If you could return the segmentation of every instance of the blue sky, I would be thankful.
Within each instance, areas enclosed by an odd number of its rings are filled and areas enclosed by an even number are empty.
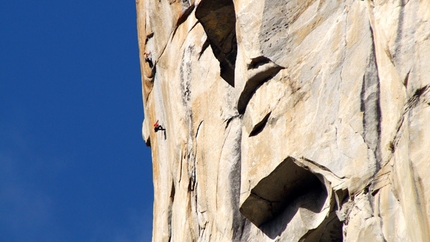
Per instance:
[[[91,0],[58,1],[50,0],[0,0],[0,241],[62,241],[105,241],[109,242],[146,241],[151,240],[153,191],[150,150],[141,139],[141,123],[143,119],[136,23],[135,1]]]

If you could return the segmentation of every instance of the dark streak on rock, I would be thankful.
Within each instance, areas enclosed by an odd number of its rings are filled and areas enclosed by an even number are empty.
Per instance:
[[[271,112],[269,112],[260,122],[255,125],[249,135],[249,137],[255,136],[256,135],[260,133],[264,128],[271,114]]]
[[[154,35],[154,33],[152,32],[150,33],[146,36],[145,42],[145,46],[146,45],[150,38],[151,39]]]
[[[209,47],[210,43],[208,38],[207,37],[204,43],[203,43],[201,51],[200,51],[198,59],[200,59],[200,58],[206,49]]]
[[[397,33],[395,40],[395,51],[393,55],[392,56],[393,60],[391,61],[396,63],[397,66],[400,63],[402,42],[402,38],[404,33],[404,23],[405,15],[404,11],[405,11],[404,7],[405,5],[404,0],[400,0],[400,4],[398,20],[398,24],[396,33]]]
[[[172,35],[173,36],[175,36],[177,30],[180,25],[187,20],[188,16],[191,14],[195,7],[195,6],[193,3],[192,5],[188,5],[185,9],[180,17],[178,18],[175,29]]]
[[[172,203],[174,202],[175,192],[175,187],[174,182],[172,179],[171,190],[170,195],[170,199]]]
[[[410,71],[409,70],[405,77],[403,83],[406,88],[407,88],[408,84]]]
[[[192,66],[191,65],[191,61],[187,60],[185,60],[185,56],[189,54],[186,52],[191,53],[193,52],[193,46],[192,48],[191,46],[186,49],[185,49],[183,54],[182,57],[180,68],[180,75],[181,81],[180,79],[182,98],[182,102],[185,107],[188,107],[189,103],[191,99],[191,70]]]
[[[382,157],[380,145],[381,139],[381,120],[382,120],[380,104],[380,82],[377,63],[376,61],[375,44],[372,28],[370,26],[370,33],[372,41],[370,55],[368,56],[366,72],[363,77],[362,89],[360,94],[361,98],[361,110],[363,113],[363,137],[367,145],[372,150],[376,162],[375,166],[376,168],[375,173],[380,169],[382,161]]]

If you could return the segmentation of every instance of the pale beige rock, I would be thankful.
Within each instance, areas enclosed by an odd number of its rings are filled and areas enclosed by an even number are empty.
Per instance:
[[[430,1],[394,1],[248,0],[138,0],[136,4],[145,120],[142,125],[142,137],[152,150],[154,186],[154,202],[153,241],[427,241],[430,237],[430,165],[430,77]],[[155,132],[153,125],[157,120],[164,129]]]

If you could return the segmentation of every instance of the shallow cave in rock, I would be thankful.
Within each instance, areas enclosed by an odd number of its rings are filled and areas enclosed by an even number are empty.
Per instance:
[[[289,157],[282,162],[267,176],[262,179],[251,191],[249,196],[242,204],[240,210],[243,215],[250,221],[257,226],[269,237],[274,239],[284,231],[289,223],[299,210],[301,208],[308,210],[316,214],[321,212],[325,202],[328,198],[326,188],[317,175],[302,167],[297,165],[292,157]],[[317,229],[310,230],[303,238],[310,238],[331,236],[334,239],[342,236],[341,231],[342,225],[333,211],[322,223]],[[329,234],[325,234],[328,230]]]

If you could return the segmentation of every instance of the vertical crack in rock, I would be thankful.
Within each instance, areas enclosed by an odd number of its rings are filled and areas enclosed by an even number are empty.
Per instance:
[[[191,102],[191,80],[192,62],[191,57],[194,52],[193,46],[190,46],[184,50],[183,56],[181,61],[180,72],[180,79],[181,95],[182,103],[185,109],[185,120],[187,127],[188,132],[187,143],[187,152],[188,170],[188,174],[190,179],[188,187],[188,191],[194,191],[194,187],[196,182],[195,165],[195,158],[193,150],[193,137],[194,139],[193,130],[193,120]]]
[[[171,189],[170,196],[170,200],[172,204],[174,202],[175,194],[176,193],[174,181],[172,179]]]
[[[181,101],[185,111],[184,114],[184,120],[187,133],[185,148],[185,159],[187,167],[188,178],[187,199],[188,205],[186,206],[187,210],[187,216],[185,217],[193,218],[193,222],[189,221],[186,221],[190,226],[195,228],[187,231],[190,237],[195,238],[198,236],[197,231],[199,231],[198,226],[197,194],[196,190],[198,184],[197,180],[196,159],[197,147],[196,138],[198,134],[202,120],[200,123],[195,133],[194,130],[194,122],[192,106],[192,88],[191,83],[192,79],[193,57],[196,55],[194,46],[189,46],[183,50],[181,64],[179,68],[180,79]]]
[[[203,125],[204,120],[201,120],[196,130],[195,135],[195,139],[197,140],[202,123]]]
[[[376,172],[381,168],[381,152],[380,148],[381,134],[381,120],[380,95],[380,82],[378,74],[378,68],[376,60],[375,46],[375,42],[372,28],[370,28],[370,32],[372,43],[370,53],[368,57],[366,71],[363,77],[361,96],[361,110],[363,113],[363,138],[369,148],[373,153],[375,162]]]
[[[395,152],[399,142],[402,135],[403,134],[402,129],[404,122],[405,117],[408,113],[410,111],[416,107],[419,103],[420,101],[425,103],[429,101],[428,99],[421,100],[423,96],[427,95],[427,94],[430,90],[430,85],[425,86],[417,89],[412,96],[408,100],[405,105],[404,105],[402,114],[397,122],[395,135],[390,143],[389,146],[391,153],[391,154],[386,162],[390,162],[389,161]]]
[[[171,240],[173,236],[173,231],[172,226],[173,226],[172,222],[173,218],[172,219],[173,211],[172,209],[173,205],[173,200],[171,196],[171,199],[170,199],[167,211],[168,213],[168,233],[168,241],[172,241]],[[173,192],[174,186],[173,182],[172,180],[171,194],[169,195],[172,195],[172,190]]]
[[[202,0],[198,6],[195,13],[196,17],[202,25],[207,35],[211,47],[215,56],[219,60],[221,77],[232,86],[235,84],[234,79],[235,65],[237,53],[237,46],[235,25],[236,21],[234,6],[232,0],[219,0],[215,1],[207,0]]]
[[[228,136],[232,145],[229,146],[229,152],[231,159],[231,171],[228,176],[228,180],[230,181],[230,192],[232,212],[233,224],[233,238],[232,236],[233,241],[239,241],[242,234],[243,226],[244,222],[244,218],[239,210],[240,198],[241,176],[241,149],[242,129],[240,120],[237,115],[232,121],[230,127],[229,125],[230,130]]]
[[[244,218],[239,211],[241,178],[241,149],[242,129],[240,117],[235,115],[231,120],[224,133],[224,140],[221,148],[221,152],[219,160],[216,182],[216,192],[218,195],[215,202],[219,214],[228,214],[229,219],[226,219],[224,227],[230,229],[232,233],[228,236],[231,241],[240,241],[240,237],[242,234]]]

